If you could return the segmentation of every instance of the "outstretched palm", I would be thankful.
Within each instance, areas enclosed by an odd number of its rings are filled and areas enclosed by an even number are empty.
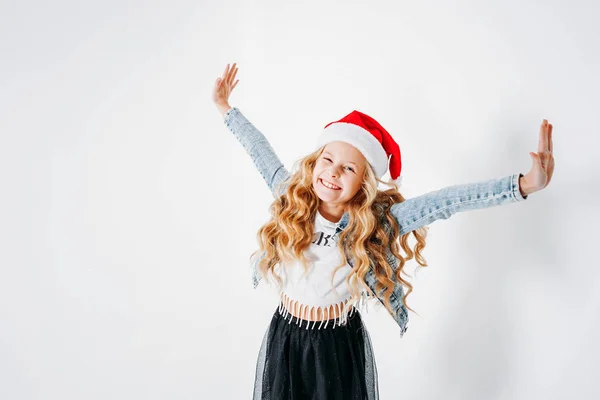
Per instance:
[[[532,158],[533,164],[531,169],[525,176],[528,182],[535,191],[543,189],[549,184],[553,174],[554,168],[553,146],[552,137],[552,125],[547,123],[549,122],[544,119],[541,125],[539,134],[538,153],[532,152],[529,153]]]

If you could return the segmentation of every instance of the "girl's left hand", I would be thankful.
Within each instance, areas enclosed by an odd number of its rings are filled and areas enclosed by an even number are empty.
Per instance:
[[[227,65],[223,73],[222,77],[218,78],[215,82],[212,95],[212,100],[217,106],[222,105],[229,105],[228,101],[231,93],[236,86],[240,79],[234,82],[238,69],[235,62],[230,69],[230,64]]]
[[[525,194],[527,194],[544,189],[549,184],[553,174],[554,168],[554,164],[552,134],[552,126],[545,118],[541,125],[540,129],[538,147],[538,153],[532,152],[528,153],[532,157],[533,163],[532,168],[524,177],[523,187]]]

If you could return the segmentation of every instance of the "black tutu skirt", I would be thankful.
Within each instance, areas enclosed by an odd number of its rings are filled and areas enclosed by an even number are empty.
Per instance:
[[[253,400],[371,400],[378,399],[378,385],[376,364],[370,338],[358,309],[353,307],[347,318],[346,324],[338,325],[339,319],[328,320],[326,326],[320,322],[309,321],[292,316],[279,306],[275,311],[260,348],[256,369]]]

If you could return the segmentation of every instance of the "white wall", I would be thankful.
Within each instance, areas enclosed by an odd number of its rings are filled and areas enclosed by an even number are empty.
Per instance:
[[[543,117],[554,125],[555,174],[549,187],[521,203],[465,213],[432,224],[425,252],[429,267],[417,273],[409,303],[415,310],[405,337],[399,340],[398,327],[383,308],[364,315],[376,352],[381,399],[599,399],[600,276],[595,234],[600,163],[598,118],[600,81],[599,6],[590,1],[415,2],[346,0],[337,2],[217,1],[3,2],[0,6],[0,185],[0,399],[250,399],[257,351],[277,303],[273,290],[264,284],[252,290],[248,257],[256,248],[256,231],[267,219],[271,195],[247,154],[226,127],[211,99],[212,85],[228,63],[238,62],[240,81],[230,100],[267,136],[288,169],[311,148],[322,127],[356,109],[373,116],[393,134],[402,150],[405,197],[411,197],[450,185],[496,178],[529,170]]]

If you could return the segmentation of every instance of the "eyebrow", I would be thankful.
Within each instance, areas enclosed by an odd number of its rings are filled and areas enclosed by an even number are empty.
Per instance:
[[[359,165],[351,161],[347,161],[347,163],[354,164],[357,168],[358,166]],[[332,154],[327,151],[324,151],[323,154],[327,154],[331,156],[333,156]]]

